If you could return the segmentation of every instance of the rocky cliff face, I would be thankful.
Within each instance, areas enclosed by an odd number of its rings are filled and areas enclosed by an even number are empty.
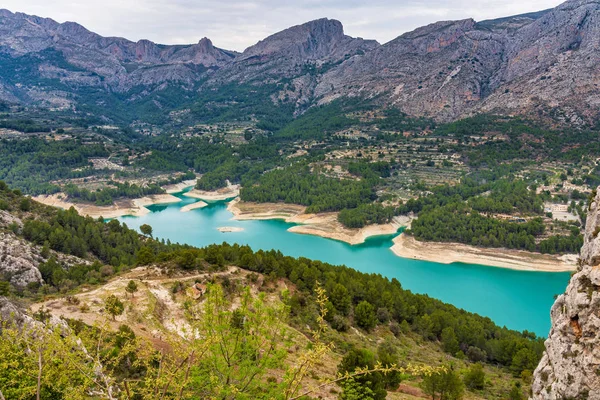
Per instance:
[[[382,95],[385,102],[395,104],[409,114],[430,116],[442,119],[453,119],[459,117],[464,111],[477,104],[493,90],[489,83],[493,73],[501,67],[505,37],[494,32],[478,30],[475,20],[468,20],[439,22],[403,35],[363,56],[351,59],[325,74],[316,91],[316,95],[324,101],[341,96]]]
[[[103,37],[88,30],[79,24],[72,22],[58,23],[52,19],[42,18],[21,13],[12,13],[7,10],[0,10],[0,45],[4,50],[16,55],[42,51],[48,48],[53,48],[63,51],[86,50],[98,52],[103,56],[112,60],[120,62],[149,64],[164,63],[170,64],[181,63],[201,64],[207,67],[222,65],[233,59],[237,53],[216,48],[209,39],[203,38],[198,44],[190,45],[159,45],[148,40],[133,42],[123,38],[113,37]]]
[[[379,46],[378,42],[349,37],[344,34],[340,21],[322,19],[295,26],[273,35],[250,47],[243,54],[216,48],[207,37],[192,45],[159,45],[147,40],[133,42],[122,38],[102,37],[73,22],[60,24],[50,19],[0,10],[0,63],[5,58],[14,70],[14,64],[31,64],[26,73],[3,73],[0,69],[0,100],[34,102],[40,99],[51,105],[73,105],[71,96],[50,86],[40,87],[38,77],[57,81],[73,90],[92,88],[98,91],[127,92],[134,88],[144,87],[164,89],[164,84],[175,84],[188,90],[193,88],[195,83],[209,79],[207,87],[213,89],[223,84],[254,82],[253,84],[268,84],[295,77],[295,91],[291,93],[296,100],[301,98],[308,103],[312,98],[312,90],[317,84],[317,73],[315,69],[327,64],[334,65],[357,54],[363,54]]]
[[[598,51],[600,44],[600,3],[595,0],[571,0],[546,13],[537,20],[517,30],[505,48],[505,61],[496,76],[495,81],[498,87],[475,111],[489,111],[528,112],[545,108],[553,108],[559,110],[568,122],[576,122],[580,119],[595,120],[600,102],[598,87],[600,80],[600,71],[596,68],[600,55]]]
[[[167,82],[176,82],[182,85],[189,85],[200,77],[210,68],[217,68],[231,61],[238,53],[215,48],[207,37],[193,45],[173,46],[159,45],[147,40],[134,42],[121,38],[99,36],[73,21],[60,24],[50,19],[11,12],[7,10],[0,10],[0,57],[22,64],[30,64],[31,69],[26,75],[11,65],[4,67],[14,69],[0,74],[7,77],[5,87],[6,94],[0,91],[2,98],[12,101],[19,99],[26,101],[35,99],[36,77],[54,79],[73,89],[89,87],[105,91],[111,90],[125,92],[136,86],[157,85]],[[54,91],[53,97],[61,97],[61,93]],[[53,92],[53,88],[43,88],[47,92]]]
[[[292,27],[270,36],[247,49],[229,64],[225,66],[212,76],[210,84],[214,86],[226,82],[246,83],[247,82],[272,84],[292,77],[292,83],[273,95],[273,100],[287,98],[287,101],[294,101],[299,105],[309,105],[314,99],[314,89],[317,85],[323,70],[334,67],[340,63],[357,55],[365,54],[380,46],[377,41],[351,37],[344,34],[343,27],[339,21],[323,18]]]
[[[546,351],[534,374],[532,399],[600,399],[600,230],[600,193],[597,193],[590,206],[585,232],[584,245],[581,251],[581,266],[572,278],[564,294],[559,296],[551,310],[552,326],[548,339],[545,343]]]
[[[268,37],[247,49],[235,61],[239,63],[246,60],[272,58],[283,56],[295,62],[305,62],[315,60],[323,62],[335,62],[351,56],[360,51],[365,52],[380,46],[376,41],[349,37],[344,34],[343,27],[339,21],[325,18],[292,27]]]
[[[324,75],[316,92],[323,102],[341,96],[355,96],[363,94],[382,94],[388,103],[393,103],[411,114],[431,116],[439,120],[451,120],[478,112],[525,113],[537,110],[559,109],[570,118],[575,114],[580,118],[593,119],[598,110],[598,84],[600,73],[594,66],[598,64],[600,36],[600,3],[595,0],[570,0],[554,9],[526,15],[478,23],[472,20],[439,22],[403,35],[366,55],[346,62]]]

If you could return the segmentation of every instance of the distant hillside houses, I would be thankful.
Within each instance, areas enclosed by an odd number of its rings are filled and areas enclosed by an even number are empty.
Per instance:
[[[545,203],[544,206],[544,213],[552,213],[552,217],[553,219],[567,222],[572,221],[578,221],[580,220],[578,216],[574,214],[569,211],[569,205],[565,204]]]

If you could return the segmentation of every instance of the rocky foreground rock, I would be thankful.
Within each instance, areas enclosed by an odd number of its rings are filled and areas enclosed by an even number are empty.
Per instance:
[[[600,399],[600,230],[600,193],[598,193],[590,204],[584,239],[584,245],[581,251],[581,264],[577,272],[573,275],[565,293],[559,296],[551,310],[552,326],[549,336],[545,344],[546,350],[542,359],[534,374],[532,393],[532,399],[538,400],[573,399]]]
[[[48,261],[48,257],[55,257],[56,261],[67,268],[77,264],[82,264],[89,265],[90,261],[81,259],[77,257],[49,250],[47,255],[44,256],[41,246],[35,245],[19,237],[8,229],[10,228],[18,230],[22,229],[23,224],[21,220],[7,212],[0,210],[0,229],[5,229],[5,231],[0,231],[0,277],[5,280],[9,281],[13,286],[22,289],[26,287],[30,284],[44,284],[42,275],[39,270],[40,264]]]

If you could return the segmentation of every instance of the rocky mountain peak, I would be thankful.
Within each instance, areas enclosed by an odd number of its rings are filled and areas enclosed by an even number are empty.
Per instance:
[[[317,83],[318,77],[317,69],[325,64],[334,65],[354,56],[366,53],[378,47],[379,43],[373,40],[366,40],[345,35],[342,24],[336,20],[323,18],[289,28],[274,34],[248,48],[240,55],[235,58],[231,64],[224,66],[214,78],[211,84],[219,84],[223,82],[268,82],[272,83],[283,78],[302,78],[295,82],[296,91],[290,96],[300,103],[308,104],[312,101],[313,89]]]
[[[589,207],[583,245],[580,257],[581,263],[577,272],[573,275],[565,293],[559,296],[551,309],[552,326],[549,336],[545,343],[546,350],[540,363],[535,371],[532,389],[532,399],[600,399],[600,339],[598,335],[600,329],[600,193],[596,192]]]
[[[469,19],[450,21],[440,21],[418,28],[413,31],[401,35],[400,38],[409,39],[416,39],[424,36],[431,35],[437,36],[447,31],[454,32],[459,32],[463,33],[471,30],[475,27],[476,23],[472,18],[467,18]]]
[[[338,20],[325,18],[320,18],[322,19],[313,20],[299,26],[304,30],[308,30],[310,34],[323,40],[328,41],[341,40],[344,36],[344,31],[342,23]]]
[[[567,0],[555,8],[558,10],[570,10],[578,8],[584,6],[600,7],[600,1],[596,0]]]
[[[212,49],[213,47],[212,41],[208,38],[207,37],[203,37],[198,43],[201,47],[207,50]]]
[[[135,42],[116,37],[102,37],[73,22],[60,24],[50,19],[0,9],[0,52],[17,58],[30,53],[40,66],[33,73],[76,87],[94,86],[103,91],[107,89],[125,92],[136,86],[155,86],[167,82],[190,86],[204,80],[206,88],[232,83],[272,84],[283,79],[294,79],[294,90],[276,95],[296,102],[305,108],[318,103],[322,104],[337,98],[358,96],[378,99],[384,106],[394,106],[411,115],[431,117],[439,121],[450,121],[480,112],[507,114],[545,113],[549,115],[568,114],[573,121],[595,122],[600,111],[600,95],[597,87],[600,77],[600,0],[570,0],[553,9],[479,22],[469,19],[437,22],[404,34],[385,44],[346,35],[340,21],[324,18],[294,26],[272,35],[245,50],[242,54],[217,48],[206,37],[191,45],[159,45],[147,40]],[[29,103],[28,90],[38,99],[40,88],[36,86],[26,90],[18,87],[23,82],[2,80],[9,77],[0,74],[0,97],[13,102],[18,97]],[[68,64],[95,74],[91,77],[79,71],[64,70],[64,63],[52,64],[52,58],[40,53],[48,51],[59,53]],[[67,97],[64,92],[55,90],[51,97]]]
[[[78,23],[68,21],[57,25],[56,29],[57,33],[59,33],[68,37],[71,39],[81,43],[96,37],[98,36],[87,29]]]
[[[156,62],[161,59],[160,54],[161,51],[155,43],[147,39],[143,39],[136,42],[135,47],[135,51],[134,60],[142,62]]]
[[[365,41],[361,39],[357,39],[344,35],[344,31],[341,22],[331,19],[323,18],[294,26],[272,35],[245,50],[239,59],[242,60],[252,58],[269,56],[278,54],[282,54],[294,58],[298,57],[307,60],[314,60],[327,58],[339,50],[352,43],[367,43],[368,48],[377,45],[375,41]]]

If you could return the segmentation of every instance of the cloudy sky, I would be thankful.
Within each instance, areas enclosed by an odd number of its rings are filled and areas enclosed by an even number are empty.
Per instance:
[[[2,0],[1,8],[52,18],[60,22],[75,21],[104,36],[121,36],[132,40],[147,39],[164,44],[181,44],[194,43],[204,36],[209,37],[217,47],[241,51],[264,37],[293,25],[324,17],[337,19],[344,23],[346,34],[377,40],[383,43],[417,27],[436,21],[472,17],[478,21],[550,8],[560,4],[560,0],[351,0],[116,0]]]

